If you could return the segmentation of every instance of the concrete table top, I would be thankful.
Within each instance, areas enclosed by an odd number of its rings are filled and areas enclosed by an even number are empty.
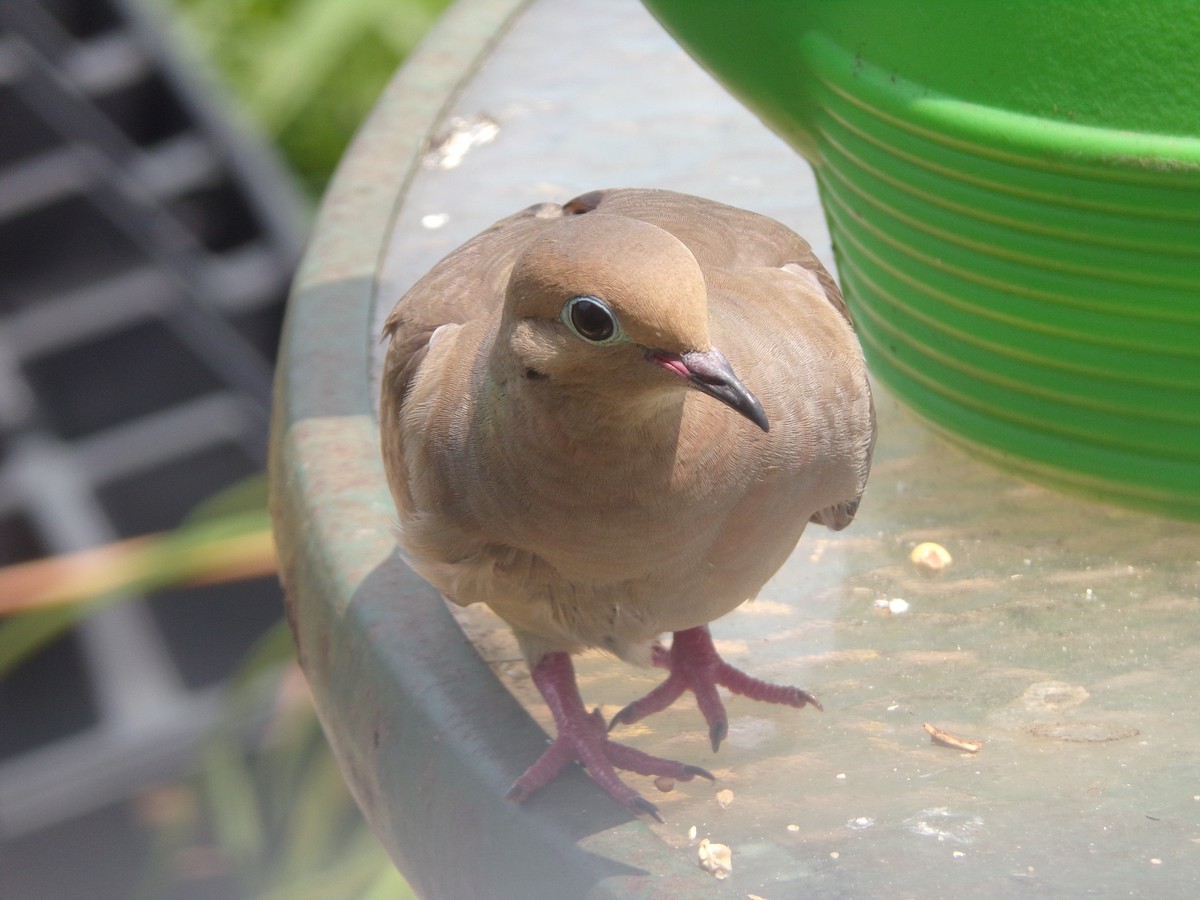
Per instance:
[[[274,507],[289,604],[300,652],[335,752],[376,832],[417,888],[431,896],[847,897],[984,896],[1191,896],[1200,874],[1200,726],[1193,712],[1200,661],[1200,527],[1077,501],[1004,475],[952,448],[885,394],[879,393],[880,435],[871,482],[856,523],[836,536],[814,525],[761,597],[712,626],[720,650],[751,675],[807,688],[824,701],[824,714],[730,699],[730,738],[715,757],[691,700],[613,736],[638,748],[710,768],[719,781],[683,784],[666,794],[638,775],[627,780],[662,808],[667,825],[634,820],[576,770],[515,808],[502,795],[544,745],[549,719],[502,622],[483,609],[453,610],[396,559],[374,415],[379,325],[396,300],[437,259],[497,219],[524,206],[601,187],[656,186],[700,194],[775,216],[805,235],[831,267],[829,239],[808,166],[713,83],[633,0],[463,0],[400,73],[341,166],[294,292],[278,384],[273,455]],[[584,700],[611,715],[660,678],[596,654],[577,661]],[[734,873],[721,882],[699,869],[696,845],[704,836],[732,847]],[[954,560],[934,576],[909,561],[911,549],[925,540],[943,544]],[[931,742],[926,723],[983,746],[974,753]]]

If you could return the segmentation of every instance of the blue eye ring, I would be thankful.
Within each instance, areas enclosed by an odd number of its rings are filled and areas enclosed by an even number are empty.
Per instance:
[[[563,306],[559,317],[565,326],[575,335],[586,342],[597,345],[608,345],[624,340],[624,336],[616,315],[606,303],[597,297],[589,295],[582,295],[570,298]]]

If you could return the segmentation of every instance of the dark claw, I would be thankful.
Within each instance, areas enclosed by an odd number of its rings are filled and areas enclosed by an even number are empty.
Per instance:
[[[620,724],[626,724],[624,717],[632,707],[632,703],[616,713],[607,726],[607,731],[611,732],[613,728]]]
[[[706,779],[711,782],[715,782],[715,776],[707,770],[697,766],[689,765],[683,765],[685,776],[682,780],[689,780],[698,776]]]
[[[726,720],[722,719],[717,719],[710,724],[710,739],[713,752],[717,752],[721,743],[728,733],[728,724]]]
[[[506,800],[519,804],[523,802],[530,795],[519,782],[514,784],[505,795]]]
[[[656,819],[660,824],[666,824],[666,820],[662,815],[658,807],[641,796],[636,796],[632,802],[635,811],[649,815]]]
[[[798,689],[797,690],[799,697],[805,703],[816,708],[819,711],[823,711],[823,706],[817,698],[807,691]]]

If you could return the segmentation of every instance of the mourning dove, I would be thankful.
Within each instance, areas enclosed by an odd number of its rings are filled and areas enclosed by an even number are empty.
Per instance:
[[[794,706],[819,705],[808,692],[754,680],[720,660],[706,625],[754,596],[789,555],[810,520],[838,530],[851,522],[867,477],[876,429],[864,362],[838,288],[803,239],[772,219],[711,201],[660,190],[612,190],[587,193],[563,205],[540,203],[499,222],[443,259],[400,300],[384,326],[389,345],[382,385],[382,449],[398,512],[400,546],[411,566],[456,604],[485,603],[511,626],[558,729],[553,745],[515,783],[508,796],[521,801],[575,759],[624,807],[661,818],[656,808],[619,779],[613,767],[682,780],[711,775],[698,767],[654,757],[610,740],[600,714],[585,711],[569,654],[599,647],[635,664],[655,663],[671,672],[662,686],[619,712],[612,724],[632,722],[667,706],[686,689],[695,693],[715,751],[728,727],[717,684],[749,697]],[[675,633],[669,650],[655,642],[665,632]]]

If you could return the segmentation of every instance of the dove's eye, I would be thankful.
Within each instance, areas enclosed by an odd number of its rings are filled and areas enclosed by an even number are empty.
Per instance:
[[[602,301],[596,297],[584,295],[572,298],[564,305],[561,315],[562,320],[572,332],[588,342],[600,344],[612,343],[622,338],[620,326],[613,311]]]

